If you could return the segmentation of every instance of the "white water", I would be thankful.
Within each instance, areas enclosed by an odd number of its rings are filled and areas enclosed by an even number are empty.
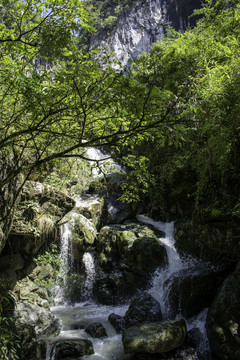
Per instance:
[[[181,259],[175,247],[174,230],[174,222],[164,223],[159,221],[155,221],[152,219],[143,215],[138,215],[137,218],[141,222],[149,224],[153,226],[157,229],[165,233],[165,237],[160,237],[159,239],[164,245],[167,253],[168,261],[168,265],[164,268],[157,269],[154,274],[150,288],[147,292],[160,302],[163,318],[168,320],[171,310],[168,299],[168,295],[171,288],[171,282],[174,278],[174,276],[179,276],[179,271],[186,269],[194,269],[197,264],[195,260],[190,257],[188,257]],[[186,320],[188,331],[195,328],[199,329],[201,336],[201,341],[197,349],[201,356],[204,356],[204,360],[211,360],[208,340],[205,327],[207,312],[208,309],[204,309],[202,312],[190,319]]]
[[[169,280],[181,270],[185,268],[186,264],[182,261],[175,247],[174,232],[174,222],[164,223],[159,221],[155,221],[150,218],[143,215],[138,215],[137,218],[141,222],[149,224],[153,226],[157,229],[164,232],[166,236],[158,238],[165,247],[168,261],[168,265],[164,268],[160,268],[155,271],[152,281],[151,288],[147,291],[157,300],[158,300],[161,306],[163,318],[166,319],[169,317],[170,308],[168,302],[168,291],[170,288],[170,284]]]
[[[46,360],[54,360],[53,349],[51,342],[55,342],[64,339],[89,339],[93,343],[94,351],[94,355],[85,356],[81,359],[91,360],[100,358],[106,360],[122,360],[124,355],[123,347],[121,337],[121,335],[116,333],[114,329],[108,321],[108,316],[113,313],[123,316],[127,310],[127,306],[107,306],[97,305],[93,303],[88,303],[84,302],[84,303],[75,304],[74,306],[56,306],[51,309],[54,314],[62,320],[62,331],[58,336],[49,340],[49,344],[48,346]],[[93,338],[83,330],[88,325],[95,322],[100,322],[106,330],[108,337],[102,338]]]
[[[116,172],[116,173],[123,172],[124,172],[123,168],[118,164],[114,162],[110,155],[106,153],[104,153],[100,150],[95,148],[88,148],[86,152],[87,158],[93,161],[92,168],[91,167],[93,177],[97,177]]]
[[[79,338],[88,339],[92,341],[94,349],[94,355],[82,357],[86,360],[123,360],[124,354],[121,335],[117,334],[111,325],[108,321],[108,317],[112,312],[119,315],[124,315],[128,307],[127,305],[115,307],[98,305],[92,302],[92,290],[96,274],[94,258],[91,252],[86,252],[83,256],[82,260],[85,267],[86,276],[83,290],[84,298],[87,302],[73,305],[75,306],[64,305],[52,307],[52,312],[62,321],[62,330],[58,337],[50,340],[47,351],[46,360],[55,360],[54,348],[50,341],[56,342],[59,339],[74,339]],[[143,215],[138,215],[138,220],[144,223],[152,225],[157,229],[164,232],[165,236],[159,238],[167,250],[168,264],[165,268],[157,270],[152,279],[152,283],[148,292],[160,302],[164,319],[168,319],[170,311],[168,300],[168,292],[171,284],[170,280],[179,273],[182,269],[194,268],[194,261],[191,259],[181,259],[175,247],[174,232],[174,222],[164,223],[159,221],[155,221]],[[71,265],[73,260],[70,254],[71,250],[71,237],[72,239],[70,224],[66,223],[62,229],[62,238],[61,255],[64,262],[63,272],[67,273],[71,269]],[[203,354],[208,347],[204,324],[206,319],[206,310],[195,317],[189,320],[187,324],[188,330],[198,327],[202,335],[202,339],[199,350]],[[106,329],[108,336],[107,338],[93,338],[84,331],[85,326],[95,322],[100,322]],[[210,359],[209,355],[206,351],[206,359]],[[60,303],[56,301],[55,304]]]
[[[85,299],[88,300],[89,300],[92,298],[92,294],[93,286],[96,274],[95,268],[95,264],[93,256],[90,252],[85,252],[82,260],[84,264],[85,268],[85,272],[86,276],[84,284],[83,294]]]

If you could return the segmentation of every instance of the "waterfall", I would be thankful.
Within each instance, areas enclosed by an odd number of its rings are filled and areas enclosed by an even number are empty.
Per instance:
[[[61,226],[61,249],[60,256],[62,260],[63,264],[63,265],[60,270],[60,273],[61,277],[65,278],[65,277],[70,270],[71,270],[73,262],[72,247],[72,232],[70,226],[70,222],[67,222]]]
[[[117,173],[124,172],[124,169],[118,164],[114,162],[114,161],[109,154],[105,153],[104,154],[101,150],[94,148],[88,148],[86,152],[87,157],[91,160],[95,160],[93,163],[92,169],[92,173],[93,177],[98,177],[103,175],[104,174],[108,174],[116,172]]]
[[[82,259],[85,269],[86,276],[83,289],[83,295],[86,300],[88,300],[92,298],[92,291],[96,273],[95,270],[95,264],[93,255],[89,252],[85,252]]]
[[[158,238],[165,247],[167,255],[168,261],[168,265],[164,268],[160,268],[156,270],[154,274],[151,282],[151,286],[148,291],[161,305],[162,313],[164,319],[168,319],[171,313],[171,308],[168,299],[168,297],[172,282],[175,276],[178,276],[179,272],[184,269],[194,266],[194,261],[190,258],[185,259],[181,259],[177,251],[175,246],[174,231],[174,222],[169,222],[165,223],[160,221],[156,221],[146,216],[142,215],[138,215],[137,219],[142,222],[151,225],[157,229],[164,232],[166,236]]]

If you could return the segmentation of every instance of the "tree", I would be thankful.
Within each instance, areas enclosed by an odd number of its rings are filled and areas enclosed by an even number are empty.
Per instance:
[[[177,203],[192,216],[193,210],[208,220],[212,214],[237,214],[236,210],[239,206],[239,142],[239,36],[240,28],[239,24],[240,8],[239,2],[231,1],[227,2],[219,0],[215,2],[207,1],[203,8],[196,12],[204,16],[193,30],[187,30],[183,35],[170,29],[164,39],[155,44],[149,54],[143,54],[135,64],[135,77],[142,83],[154,86],[161,94],[169,92],[176,103],[163,125],[168,131],[163,132],[155,129],[149,129],[148,136],[148,144],[144,138],[136,144],[131,151],[132,155],[143,156],[149,159],[147,169],[150,186],[144,196],[148,196],[148,203],[160,204],[165,208]]]
[[[76,32],[81,28],[91,31],[90,20],[84,1],[49,0],[43,2],[31,1],[4,2],[1,11],[3,22],[0,29],[0,49],[1,53],[0,72],[1,85],[0,90],[0,151],[4,156],[13,158],[12,167],[2,174],[0,185],[3,194],[8,184],[21,174],[22,179],[19,187],[9,206],[9,210],[4,212],[4,218],[9,217],[9,212],[14,206],[17,196],[28,177],[36,168],[60,158],[79,157],[84,158],[84,151],[90,146],[117,145],[142,134],[148,129],[158,127],[169,114],[169,109],[175,105],[168,93],[162,94],[150,84],[141,83],[131,77],[131,71],[126,75],[119,63],[115,63],[112,54],[99,57],[96,52],[87,53],[76,46]],[[154,117],[154,108],[161,106],[161,111]]]

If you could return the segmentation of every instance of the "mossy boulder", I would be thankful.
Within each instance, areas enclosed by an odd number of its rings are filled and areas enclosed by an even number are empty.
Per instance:
[[[64,217],[62,221],[63,225],[63,235],[65,231],[71,232],[72,242],[72,256],[74,260],[75,264],[74,263],[75,268],[81,267],[81,262],[84,252],[95,243],[95,241],[97,234],[97,230],[95,226],[92,221],[84,216],[78,212],[78,208],[76,208],[70,212]]]
[[[209,261],[213,264],[219,265],[219,264],[228,266],[229,262],[237,259],[240,248],[240,238],[239,236],[240,226],[232,220],[228,218],[217,221],[212,218],[207,219],[209,220],[202,223],[190,220],[186,221],[176,222],[175,227],[175,235],[176,247],[179,253],[183,256],[187,254],[204,261]]]
[[[94,292],[97,300],[107,304],[119,302],[136,294],[137,289],[141,289],[146,286],[153,272],[159,267],[165,267],[167,263],[167,256],[165,248],[157,236],[162,236],[150,226],[134,223],[129,223],[124,225],[111,225],[103,227],[100,231],[96,240],[96,245],[99,255],[98,259],[100,268],[97,279],[94,286]]]
[[[98,236],[97,243],[97,248],[100,254],[100,264],[104,270],[108,271],[118,264],[122,271],[135,274],[139,276],[147,276],[154,271],[157,267],[166,265],[167,259],[166,250],[153,229],[147,226],[133,223],[131,224],[106,226],[102,228]]]
[[[122,339],[125,353],[135,353],[162,354],[177,348],[182,345],[186,337],[187,332],[186,327],[186,322],[182,319],[170,321],[150,323],[146,322],[142,324],[137,324],[127,329],[123,334]]]

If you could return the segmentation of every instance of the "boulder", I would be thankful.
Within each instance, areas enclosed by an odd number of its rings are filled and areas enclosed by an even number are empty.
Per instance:
[[[20,334],[24,334],[24,341],[26,354],[30,356],[27,349],[32,353],[36,346],[38,337],[57,335],[60,331],[60,321],[51,313],[48,293],[45,287],[40,286],[29,279],[25,278],[17,283],[17,284],[13,290],[13,295],[16,303],[15,306],[15,312],[14,314],[17,328]],[[44,272],[44,279],[49,274]],[[39,274],[41,274],[40,270]]]
[[[177,320],[151,323],[147,322],[141,324],[137,324],[128,328],[122,335],[122,339],[125,353],[146,353],[153,354],[160,353],[165,353],[176,348],[180,347],[183,343],[185,339],[187,331],[186,330],[186,323],[182,318]]]
[[[98,277],[95,281],[93,287],[93,293],[94,297],[98,302],[102,304],[109,305],[113,304],[115,305],[120,304],[125,302],[125,300],[130,298],[135,292],[135,288],[131,287],[126,281],[126,280],[121,272],[113,272],[109,274],[102,273],[98,274]]]
[[[174,318],[178,314],[180,314],[186,318],[189,318],[199,313],[200,311],[209,306],[215,295],[217,290],[224,278],[224,273],[221,271],[208,266],[208,264],[201,264],[196,267],[182,270],[176,274],[166,282],[165,286],[168,287],[168,299],[171,317]]]
[[[125,290],[129,288],[129,295],[134,295],[138,288],[142,288],[147,285],[152,273],[160,266],[164,267],[167,262],[167,257],[165,248],[158,238],[158,231],[157,233],[149,226],[136,223],[130,223],[123,225],[116,225],[106,226],[101,229],[97,238],[96,243],[97,249],[99,253],[99,264],[104,273],[100,275],[100,282],[106,284],[110,282],[116,272],[118,272],[122,280],[121,282],[122,292],[120,288],[121,297],[125,296]],[[109,288],[109,292],[111,293],[111,288]],[[101,293],[103,289],[99,289]],[[106,281],[103,280],[104,277]]]
[[[55,318],[55,317],[48,308],[28,303],[29,302],[18,302],[16,305],[15,311],[16,325],[19,332],[21,332],[25,327],[33,330],[35,337],[57,335],[60,331],[60,324],[59,320]]]
[[[102,324],[98,322],[88,325],[85,329],[85,333],[86,331],[91,337],[96,338],[106,337],[107,335],[106,331]]]
[[[202,358],[198,357],[198,355],[195,349],[190,347],[185,347],[184,345],[179,348],[170,351],[162,355],[155,353],[157,354],[141,353],[136,353],[132,358],[131,356],[131,360],[158,360],[162,359],[167,360],[208,360],[212,359],[210,357]]]
[[[70,340],[65,340],[57,342],[53,348],[53,352],[55,349],[55,355],[54,359],[56,360],[60,360],[72,358],[78,358],[86,355],[90,355],[94,353],[93,348],[93,346],[90,340],[84,339],[72,339]]]
[[[91,221],[96,228],[98,230],[107,223],[108,219],[108,215],[106,202],[104,198],[100,197],[86,196],[82,197],[76,201],[76,210],[86,218]]]
[[[232,222],[227,221],[227,219],[218,222],[214,222],[213,219],[208,219],[210,223],[206,224],[199,223],[196,221],[178,221],[175,225],[175,245],[179,253],[183,256],[187,254],[204,261],[208,261],[215,265],[225,265],[227,268],[231,262],[230,260],[236,260],[239,249],[239,241],[236,241],[236,237],[239,232],[239,227]]]
[[[134,297],[131,302],[127,311],[124,318],[125,320],[126,328],[130,327],[136,324],[144,322],[155,322],[160,321],[162,320],[162,316],[161,309],[159,302],[152,297],[152,296],[147,293],[143,293],[139,295]]]
[[[79,213],[77,208],[76,208],[70,212],[63,218],[61,222],[63,227],[63,237],[66,230],[67,234],[71,231],[72,241],[72,251],[74,262],[73,267],[78,268],[81,263],[82,257],[84,253],[88,248],[94,244],[97,234],[97,230],[95,226],[92,221],[86,218],[86,217]]]
[[[117,333],[122,333],[124,331],[125,327],[125,321],[123,317],[119,315],[112,313],[111,313],[108,318],[108,320],[111,324]]]
[[[227,278],[222,285],[209,309],[206,324],[207,332],[212,353],[218,359],[223,360],[227,359],[236,360],[240,359],[240,309],[239,305],[240,293],[240,264],[239,262],[234,272],[229,276]]]

